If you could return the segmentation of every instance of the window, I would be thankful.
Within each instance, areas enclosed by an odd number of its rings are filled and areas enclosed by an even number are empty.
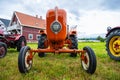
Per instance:
[[[28,37],[28,39],[33,39],[33,34],[29,34]]]
[[[40,37],[40,35],[36,35],[36,36],[37,41]]]

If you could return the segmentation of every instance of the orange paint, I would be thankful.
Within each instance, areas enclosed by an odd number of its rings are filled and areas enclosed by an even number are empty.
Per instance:
[[[47,14],[46,15],[46,28],[48,39],[50,42],[53,41],[57,42],[58,41],[62,41],[62,44],[64,40],[65,40],[67,32],[66,33],[67,29],[66,31],[67,26],[66,21],[66,14],[65,10],[56,8],[54,9],[52,9],[48,10]],[[60,30],[61,31],[56,34],[53,32],[52,32],[51,28],[50,28],[52,23],[57,20],[61,25],[62,27],[62,29]]]

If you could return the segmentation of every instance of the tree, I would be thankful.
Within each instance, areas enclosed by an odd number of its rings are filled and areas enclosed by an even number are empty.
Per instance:
[[[106,40],[100,36],[99,37],[98,35],[97,40],[100,40],[100,42],[104,42]]]

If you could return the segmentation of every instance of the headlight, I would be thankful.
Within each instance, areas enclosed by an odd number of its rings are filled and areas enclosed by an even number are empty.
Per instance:
[[[53,31],[56,35],[61,29],[62,28],[60,23],[56,21],[52,23],[51,27],[52,33]]]

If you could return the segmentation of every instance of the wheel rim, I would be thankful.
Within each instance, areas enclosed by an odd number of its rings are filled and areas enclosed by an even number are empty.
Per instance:
[[[85,53],[84,54],[84,60],[82,60],[82,65],[85,70],[88,70],[90,63],[90,61],[88,60],[90,60],[87,52]]]
[[[31,61],[29,52],[26,52],[25,59],[25,66],[28,71],[30,69],[32,64],[32,59]]]
[[[0,48],[0,56],[4,56],[5,52],[5,49],[2,45]]]
[[[119,36],[116,36],[112,37],[111,41],[110,39],[109,47],[110,51],[113,56],[120,57],[120,37]]]

